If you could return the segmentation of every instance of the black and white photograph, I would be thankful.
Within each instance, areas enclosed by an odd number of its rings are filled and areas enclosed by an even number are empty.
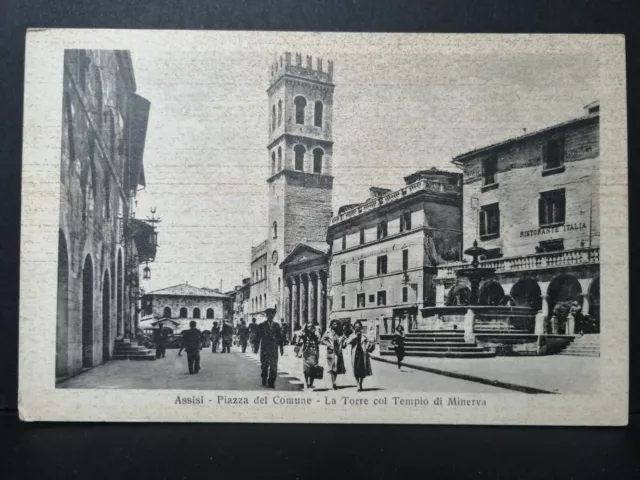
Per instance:
[[[201,407],[191,421],[216,421],[223,405],[266,403],[285,421],[295,408],[318,408],[316,421],[349,421],[351,408],[372,423],[388,410],[418,424],[437,422],[443,408],[449,420],[460,409],[466,422],[511,423],[539,400],[538,417],[521,421],[546,423],[539,410],[549,408],[549,421],[559,423],[568,407],[584,424],[599,394],[614,394],[610,382],[627,389],[625,344],[627,279],[616,277],[616,270],[626,272],[626,156],[624,112],[613,113],[624,100],[624,70],[606,60],[625,52],[612,38],[501,36],[376,35],[231,33],[139,33],[103,32],[100,42],[86,33],[60,32],[53,42],[57,53],[47,60],[48,86],[39,91],[35,76],[24,105],[44,105],[46,93],[56,91],[46,110],[33,108],[32,130],[25,130],[24,210],[22,235],[24,244],[22,306],[36,296],[52,296],[38,311],[47,329],[21,316],[21,364],[47,363],[48,367],[29,372],[28,389],[44,381],[50,395],[93,395],[92,405],[115,404],[127,395],[163,396],[148,409]],[[25,80],[49,47],[34,33],[34,60]],[[262,421],[259,410],[252,410],[246,421]],[[512,414],[500,412],[510,402],[519,405]]]

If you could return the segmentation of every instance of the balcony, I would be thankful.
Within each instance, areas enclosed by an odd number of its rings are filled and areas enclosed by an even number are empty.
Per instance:
[[[480,262],[480,267],[493,268],[497,274],[505,272],[522,271],[590,264],[599,264],[599,247],[589,247],[576,249],[542,253],[515,257],[486,260]],[[468,268],[471,264],[464,262],[451,263],[438,267],[438,278],[443,279],[456,278],[455,272],[462,268]]]
[[[455,195],[460,195],[461,191],[461,187],[433,181],[425,180],[420,180],[401,189],[370,200],[344,212],[341,214],[332,218],[330,222],[330,226],[336,225],[343,222],[361,215],[403,198],[409,195],[421,192],[429,193]]]

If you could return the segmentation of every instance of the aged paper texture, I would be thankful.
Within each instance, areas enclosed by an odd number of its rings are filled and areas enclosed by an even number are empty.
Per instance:
[[[564,425],[623,425],[627,423],[628,369],[627,151],[624,37],[607,35],[478,35],[70,30],[28,31],[26,53],[22,195],[19,411],[25,421],[307,422]]]

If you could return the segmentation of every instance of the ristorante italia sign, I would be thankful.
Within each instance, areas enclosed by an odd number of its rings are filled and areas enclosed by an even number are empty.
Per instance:
[[[520,233],[520,237],[530,237],[549,234],[558,233],[563,233],[572,231],[581,230],[586,228],[586,222],[579,223],[567,224],[555,226],[522,231]]]

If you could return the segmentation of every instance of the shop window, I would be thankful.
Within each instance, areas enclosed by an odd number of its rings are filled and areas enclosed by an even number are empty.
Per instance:
[[[380,291],[378,292],[377,293],[377,305],[380,306],[385,306],[386,304],[386,291]]]
[[[357,295],[357,308],[364,308],[365,306],[365,295],[364,293],[360,293],[358,294]]]
[[[565,219],[565,205],[566,207],[565,193],[564,189],[555,190],[541,193],[539,200],[539,224],[541,227],[546,226],[560,224],[564,223]]]
[[[560,138],[560,139],[549,140],[543,145],[542,150],[543,174],[547,174],[558,173],[564,170],[564,139]]]
[[[387,255],[385,255],[377,257],[377,273],[378,275],[382,275],[387,273]]]
[[[500,212],[498,203],[482,206],[479,215],[479,221],[480,239],[487,239],[499,237],[500,233]]]

